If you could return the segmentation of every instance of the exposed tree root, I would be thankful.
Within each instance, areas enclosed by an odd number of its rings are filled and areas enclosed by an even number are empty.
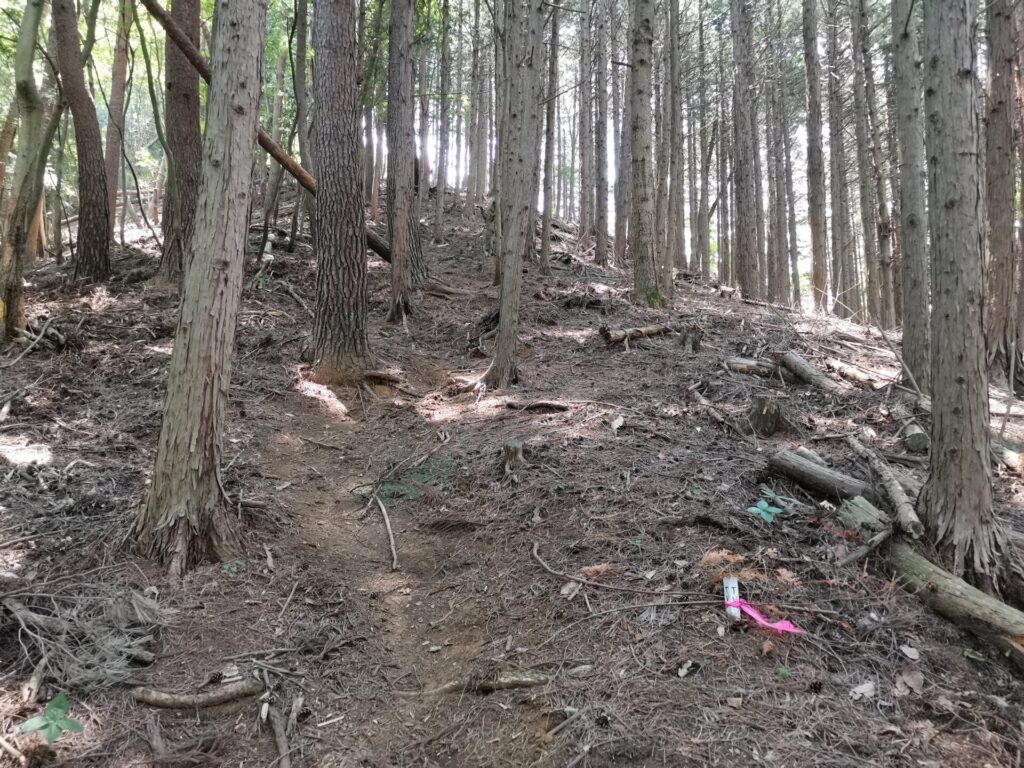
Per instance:
[[[146,687],[139,687],[131,690],[129,695],[134,701],[156,707],[170,709],[204,709],[261,693],[265,690],[263,682],[254,678],[251,678],[227,684],[215,689],[194,694],[183,694],[169,693]]]

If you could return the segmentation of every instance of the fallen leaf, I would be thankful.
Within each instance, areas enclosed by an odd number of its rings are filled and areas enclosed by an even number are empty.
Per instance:
[[[694,571],[701,571],[708,570],[719,567],[723,565],[732,565],[741,563],[745,561],[745,557],[723,548],[712,550],[706,553],[694,567]]]
[[[775,571],[777,578],[782,584],[793,587],[797,587],[801,585],[800,579],[791,570],[784,568],[780,568]]]
[[[677,672],[678,678],[683,678],[687,676],[690,672],[694,671],[698,668],[692,660],[688,660],[678,668]]]
[[[583,577],[594,580],[598,580],[609,573],[615,571],[615,566],[609,563],[603,563],[594,565],[581,567],[579,571]]]
[[[726,705],[735,709],[738,709],[742,707],[743,701],[742,697],[730,697],[725,699]]]
[[[616,434],[619,429],[625,424],[625,419],[621,416],[616,416],[612,421],[610,425],[613,434]]]
[[[594,666],[589,664],[583,664],[568,670],[566,674],[571,677],[580,678],[587,676],[594,671]]]
[[[907,658],[913,661],[919,660],[920,656],[920,652],[915,648],[911,646],[907,645],[901,645],[900,650]]]
[[[906,695],[911,691],[918,695],[922,694],[924,685],[924,676],[920,669],[907,665],[897,677],[896,684],[897,692],[901,695]]]
[[[738,570],[724,570],[713,575],[711,579],[712,583],[717,584],[721,582],[725,577],[730,576],[735,578],[740,582],[766,582],[767,579],[763,571],[752,568],[743,568]]]
[[[560,594],[570,600],[572,600],[580,590],[582,585],[578,582],[569,580],[560,588]]]
[[[876,684],[872,681],[868,681],[850,690],[849,695],[852,700],[857,701],[874,697],[876,690]]]
[[[760,649],[762,656],[767,656],[775,653],[776,647],[773,641],[769,639],[765,639],[760,645]]]

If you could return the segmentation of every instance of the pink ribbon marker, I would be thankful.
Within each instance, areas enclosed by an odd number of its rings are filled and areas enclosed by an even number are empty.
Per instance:
[[[774,631],[780,634],[790,633],[797,634],[802,634],[805,632],[787,620],[784,620],[772,623],[762,614],[758,610],[742,599],[739,600],[729,601],[724,604],[726,608],[737,608],[744,613],[751,617],[758,625]]]

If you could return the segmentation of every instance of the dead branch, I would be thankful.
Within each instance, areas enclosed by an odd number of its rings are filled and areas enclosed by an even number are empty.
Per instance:
[[[867,461],[871,468],[879,477],[896,513],[896,519],[901,529],[909,536],[915,540],[924,534],[924,527],[898,480],[887,463],[874,452],[866,447],[853,436],[847,436],[847,442],[852,450]]]
[[[31,351],[44,337],[49,326],[53,319],[51,316],[46,321],[42,329],[22,352],[12,360],[0,365],[0,369],[5,369],[11,367],[17,363]]]
[[[593,581],[577,576],[557,571],[547,564],[540,555],[538,542],[533,543],[532,556],[541,566],[548,573],[559,578],[571,581],[587,586],[603,589],[637,594],[667,596],[674,593],[606,584]]]
[[[236,682],[227,684],[215,689],[195,694],[181,694],[165,692],[146,687],[138,687],[130,691],[129,695],[134,701],[156,707],[170,709],[203,709],[262,693],[264,689],[263,682],[254,678],[250,678]]]
[[[787,450],[781,450],[769,458],[768,467],[770,471],[792,480],[804,487],[832,499],[843,500],[861,496],[869,500],[878,501],[878,496],[870,484],[809,460]]]
[[[398,570],[399,566],[394,534],[392,528],[390,518],[386,508],[378,494],[375,494],[374,497],[379,508],[382,514],[389,541],[389,545],[392,557],[392,563],[391,567],[393,571]]]
[[[291,768],[290,754],[291,752],[286,733],[286,724],[282,715],[275,706],[271,705],[268,708],[268,716],[274,736],[275,744],[278,753],[277,768]]]
[[[0,735],[0,750],[6,753],[19,765],[24,766],[28,764],[25,755],[4,738]]]

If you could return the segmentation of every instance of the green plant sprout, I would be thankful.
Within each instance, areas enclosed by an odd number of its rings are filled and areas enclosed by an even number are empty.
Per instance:
[[[66,694],[61,692],[50,701],[45,708],[43,715],[34,717],[21,724],[19,730],[24,733],[40,732],[48,744],[52,744],[59,739],[64,732],[79,733],[83,731],[83,725],[76,720],[67,716],[70,705]]]

